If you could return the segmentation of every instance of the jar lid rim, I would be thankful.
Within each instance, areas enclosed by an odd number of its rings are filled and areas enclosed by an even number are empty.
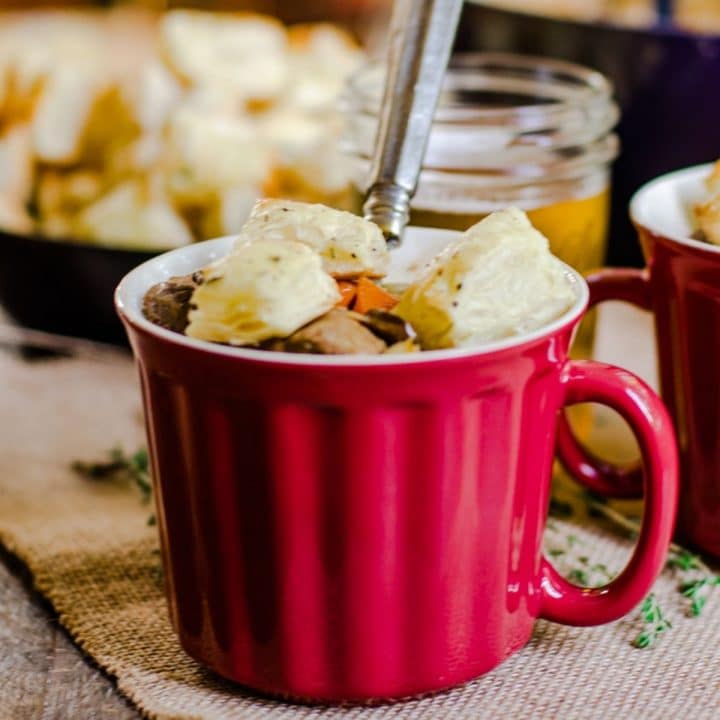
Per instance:
[[[504,117],[540,112],[546,114],[551,114],[590,102],[606,100],[612,103],[613,85],[602,73],[572,62],[539,56],[493,52],[468,52],[454,54],[449,67],[446,82],[450,84],[450,89],[458,89],[459,82],[468,71],[474,71],[476,78],[484,72],[491,76],[501,69],[507,70],[509,78],[524,72],[528,80],[547,81],[554,79],[556,87],[575,88],[567,97],[550,100],[540,105],[530,103],[504,107],[473,107],[472,112],[475,117],[495,120]],[[382,98],[383,82],[373,82],[375,76],[381,78],[384,64],[381,60],[375,60],[365,65],[350,77],[343,95],[343,103],[368,111],[379,106]],[[460,109],[460,105],[444,104],[441,97],[438,112]]]

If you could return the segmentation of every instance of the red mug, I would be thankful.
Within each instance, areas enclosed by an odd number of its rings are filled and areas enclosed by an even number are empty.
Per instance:
[[[672,531],[677,493],[677,457],[671,421],[659,399],[643,382],[626,371],[601,363],[568,361],[568,347],[588,301],[586,282],[568,267],[568,277],[577,289],[577,302],[563,317],[538,331],[478,348],[371,357],[295,355],[214,345],[167,331],[142,318],[141,297],[150,286],[168,277],[191,272],[229,251],[229,239],[181,248],[145,263],[124,278],[115,298],[137,359],[142,385],[171,619],[184,648],[194,659],[244,686],[281,697],[326,702],[365,702],[416,696],[464,683],[492,669],[528,641],[537,617],[573,625],[594,625],[619,619],[642,601],[663,566]],[[603,402],[620,412],[635,430],[645,462],[647,508],[635,551],[625,570],[606,587],[585,590],[563,579],[542,554],[557,421],[562,406],[583,401]],[[393,257],[393,266],[417,264],[417,252],[432,254],[456,235],[445,231],[413,229]]]
[[[662,396],[672,415],[679,440],[681,477],[677,529],[678,539],[700,550],[720,558],[720,247],[692,239],[692,206],[708,193],[703,181],[711,173],[712,165],[703,165],[665,175],[643,186],[632,199],[629,213],[637,229],[646,263],[646,269],[604,269],[588,276],[591,306],[606,300],[622,300],[652,312],[654,317]],[[642,495],[642,473],[637,466],[616,467],[595,457],[575,442],[564,420],[559,433],[559,456],[568,470],[591,489],[614,497],[638,497]]]

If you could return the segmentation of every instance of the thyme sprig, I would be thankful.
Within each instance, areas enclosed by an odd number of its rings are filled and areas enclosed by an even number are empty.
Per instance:
[[[689,617],[698,617],[705,607],[714,589],[720,586],[720,577],[710,569],[701,557],[673,542],[670,546],[666,567],[678,577],[678,591],[688,603],[685,615]],[[640,615],[645,627],[632,641],[633,647],[646,648],[654,644],[660,636],[672,628],[672,624],[663,611],[655,595],[651,593],[643,602],[640,608]],[[589,493],[575,494],[575,498],[583,502],[591,516],[603,517],[631,537],[637,537],[641,528],[640,522],[625,515],[609,505],[606,501]],[[567,578],[588,587],[596,586],[585,569],[589,562],[582,562],[588,558],[580,557],[576,559],[582,566],[570,568],[567,574]],[[554,513],[555,508],[561,507],[560,517],[568,517],[567,507],[573,508],[570,503],[553,501],[549,512]],[[605,582],[612,580],[612,573],[606,572]],[[556,558],[551,547],[549,554]]]
[[[632,643],[634,647],[641,648],[647,648],[657,641],[660,636],[672,627],[671,623],[665,616],[659,604],[655,595],[651,592],[644,600],[640,608],[640,614],[645,624],[646,628],[636,636]]]
[[[588,555],[583,555],[583,543],[576,535],[563,533],[557,525],[548,523],[545,537],[547,554],[559,562],[566,577],[573,582],[586,587],[600,587],[607,584],[613,577],[607,566],[602,563],[594,563]]]
[[[558,525],[552,524],[547,526],[546,540],[547,554],[558,561],[566,577],[573,582],[588,587],[599,587],[608,583],[614,577],[605,564],[592,562],[589,556],[583,553],[583,543],[575,534],[563,534]]]
[[[699,555],[693,553],[673,541],[670,545],[666,567],[674,572],[678,578],[678,589],[682,596],[688,600],[687,615],[691,617],[698,617],[702,612],[714,588],[720,586],[720,578],[702,559]],[[640,530],[640,523],[621,514],[601,500],[589,496],[586,500],[589,508],[628,532],[632,537],[637,536]]]
[[[145,448],[141,448],[132,454],[127,455],[121,447],[115,447],[108,451],[106,459],[99,461],[74,461],[71,465],[71,469],[80,476],[88,479],[105,481],[109,480],[128,483],[135,487],[140,492],[142,503],[149,503],[152,497],[152,482],[150,474],[148,453]],[[153,513],[148,519],[148,525],[156,525],[156,517]]]
[[[698,617],[702,612],[714,588],[720,586],[720,577],[711,571],[709,567],[704,563],[700,557],[680,547],[680,551],[672,551],[668,559],[667,566],[680,575],[678,588],[684,598],[688,600],[687,614],[691,617]]]

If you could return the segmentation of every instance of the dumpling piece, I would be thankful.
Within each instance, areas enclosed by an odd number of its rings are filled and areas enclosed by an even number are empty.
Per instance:
[[[97,67],[90,63],[85,66],[59,66],[46,81],[32,121],[33,147],[35,154],[40,161],[50,164],[69,165],[77,163],[81,158],[83,140],[94,112],[107,90],[105,79],[101,77]]]
[[[307,111],[322,111],[332,107],[341,93],[348,77],[363,64],[364,57],[363,52],[346,32],[329,23],[316,23],[292,26],[289,30],[288,35],[290,50],[290,69],[291,79],[288,90],[290,104]]]
[[[394,312],[413,326],[423,349],[435,349],[472,346],[532,331],[557,318],[574,303],[576,295],[561,263],[551,254],[547,239],[533,227],[524,212],[517,209],[509,209],[494,213],[472,227],[439,255],[414,284],[404,292]]]
[[[257,203],[243,229],[238,243],[281,240],[298,242],[308,246],[320,255],[326,272],[337,278],[349,278],[363,276],[381,277],[385,274],[389,261],[389,254],[383,235],[376,225],[348,212],[332,209],[320,204],[311,204],[282,200],[266,200]]]
[[[19,124],[9,127],[0,137],[0,193],[14,199],[21,205],[26,204],[32,195],[35,166],[35,162],[32,152],[32,146],[31,131],[28,125]]]
[[[0,193],[0,228],[4,230],[21,234],[28,234],[32,232],[34,228],[34,223],[23,204],[11,196]]]
[[[713,165],[712,173],[704,180],[710,196],[703,202],[695,204],[693,209],[697,226],[702,238],[708,242],[720,246],[720,160]]]
[[[716,196],[720,194],[720,159],[713,164],[711,173],[705,180],[705,184],[711,196]]]
[[[244,243],[230,254],[202,270],[204,282],[193,293],[186,334],[194,338],[240,346],[253,345],[274,337],[286,337],[308,323],[329,311],[340,299],[337,283],[323,270],[321,258],[309,248],[297,242]]]
[[[720,245],[720,194],[710,198],[707,202],[696,204],[694,209],[697,226],[702,234],[702,238],[708,242],[715,245]]]
[[[185,221],[174,209],[162,192],[154,191],[138,181],[129,180],[115,186],[112,190],[82,210],[73,221],[73,234],[78,237],[104,245],[127,248],[164,249],[190,244],[194,239]]]
[[[174,114],[167,128],[168,140],[168,188],[173,198],[179,202],[207,204],[228,187],[260,185],[272,168],[272,151],[270,146],[259,139],[252,123],[245,119],[211,115],[194,108],[185,107]]]
[[[175,10],[165,14],[160,28],[161,44],[166,60],[182,79],[194,84],[215,83],[225,88],[236,97],[251,100],[274,100],[284,90],[288,72],[287,37],[283,25],[269,17],[250,13],[214,13],[190,10]]]

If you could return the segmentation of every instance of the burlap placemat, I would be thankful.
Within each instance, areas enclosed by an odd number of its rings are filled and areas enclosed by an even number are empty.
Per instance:
[[[445,718],[720,718],[720,670],[717,648],[720,643],[720,596],[710,599],[700,619],[685,617],[688,602],[677,592],[677,579],[667,572],[657,583],[655,593],[674,626],[654,646],[641,651],[630,644],[643,626],[637,612],[624,620],[601,628],[579,629],[539,622],[530,644],[490,674],[462,688],[426,699],[368,709],[335,709],[290,705],[258,698],[213,676],[184,655],[171,630],[164,602],[155,528],[146,523],[150,511],[132,488],[80,479],[67,468],[74,459],[96,457],[118,442],[131,450],[143,442],[139,402],[134,371],[127,358],[109,357],[99,361],[67,359],[27,362],[0,352],[0,541],[28,565],[38,590],[50,600],[74,640],[116,680],[118,689],[151,718],[258,719],[361,718],[365,720],[400,718],[441,720]],[[600,563],[617,572],[627,557],[629,544],[611,532],[556,520],[548,544],[558,550],[558,561],[573,563],[586,554],[586,565]]]

